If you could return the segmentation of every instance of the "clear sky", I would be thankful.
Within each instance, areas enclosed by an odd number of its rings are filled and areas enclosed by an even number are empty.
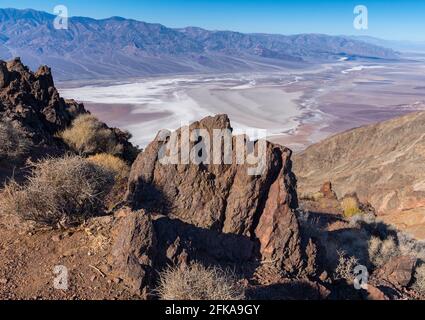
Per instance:
[[[150,22],[156,22],[172,27],[197,26],[213,30],[229,30],[245,32],[258,32],[288,34],[303,33],[323,33],[335,35],[366,35],[395,40],[416,40],[425,41],[425,0],[294,0],[290,1],[280,0],[134,0],[0,0],[0,7],[31,8],[46,11],[52,13],[55,6],[59,4],[67,5],[70,16],[87,16],[95,18],[104,18],[112,16],[120,16]],[[369,30],[356,30],[353,26],[354,15],[353,10],[356,5],[366,5],[369,12]]]

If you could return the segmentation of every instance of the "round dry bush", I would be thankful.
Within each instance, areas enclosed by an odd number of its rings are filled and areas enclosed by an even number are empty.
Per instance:
[[[183,267],[170,267],[160,273],[159,287],[157,288],[157,292],[161,300],[237,300],[241,300],[245,299],[245,295],[244,288],[238,282],[233,272],[223,270],[216,267],[205,267],[197,262],[191,265]]]
[[[111,171],[90,162],[80,157],[70,156],[59,158],[53,158],[31,164],[32,170],[25,184],[20,185],[13,180],[7,184],[3,192],[3,196],[0,202],[0,209],[5,214],[15,214],[27,220],[31,220],[41,224],[55,226],[66,226],[76,223],[81,222],[88,217],[102,213],[104,206],[104,199],[109,192],[114,182],[114,175]]]
[[[25,154],[29,151],[32,142],[28,139],[24,130],[20,128],[14,126],[8,122],[0,122],[0,160],[15,160]]]
[[[115,173],[116,179],[124,179],[128,177],[130,169],[128,165],[120,158],[116,156],[109,154],[104,153],[91,156],[86,159],[91,162]]]
[[[115,133],[103,123],[101,122],[95,117],[89,114],[79,115],[73,122],[72,126],[64,131],[60,135],[65,143],[78,153],[86,156],[101,153],[106,153],[114,155],[122,154],[124,149],[123,145],[119,143]]]
[[[382,240],[378,237],[373,236],[368,242],[368,251],[370,262],[376,267],[382,266],[386,263],[392,258],[399,256],[401,253],[398,245],[394,237],[391,236],[384,240]]]

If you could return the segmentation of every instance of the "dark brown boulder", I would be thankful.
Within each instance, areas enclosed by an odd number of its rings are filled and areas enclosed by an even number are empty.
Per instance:
[[[114,229],[114,241],[111,253],[111,264],[113,268],[113,273],[122,280],[136,292],[141,293],[146,293],[147,288],[151,283],[154,275],[153,266],[156,254],[156,247],[157,243],[155,231],[150,216],[143,211],[132,212],[127,210],[122,218],[121,217]]]
[[[129,180],[129,185],[126,198],[134,210],[141,209],[175,218],[190,226],[215,232],[219,234],[240,236],[259,246],[259,257],[255,257],[272,264],[279,273],[287,275],[299,275],[306,266],[305,253],[302,248],[298,222],[294,211],[297,207],[296,181],[291,169],[291,151],[287,148],[269,143],[265,143],[265,161],[261,174],[250,175],[248,170],[253,168],[252,164],[236,164],[237,137],[231,135],[230,121],[226,115],[220,115],[213,117],[208,117],[189,126],[189,133],[201,129],[213,136],[215,129],[229,130],[232,149],[231,164],[212,164],[206,161],[196,164],[192,162],[184,164],[165,164],[160,161],[158,154],[173,142],[169,134],[160,133],[150,145],[139,155],[132,168]],[[183,143],[173,152],[181,156],[185,147],[191,150],[205,142],[204,138],[188,144]],[[210,246],[216,250],[215,254],[219,256],[234,251],[230,248]],[[185,131],[182,128],[176,131],[179,142]],[[254,151],[260,150],[260,142],[256,141],[253,146]],[[206,148],[206,158],[214,152]],[[207,245],[204,250],[209,250]]]

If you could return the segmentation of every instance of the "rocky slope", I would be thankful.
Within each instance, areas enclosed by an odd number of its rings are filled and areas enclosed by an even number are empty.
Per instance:
[[[71,100],[62,99],[54,85],[51,69],[45,65],[33,72],[21,62],[20,57],[7,62],[0,60],[0,127],[0,139],[8,140],[12,138],[16,145],[11,145],[10,149],[17,148],[19,143],[25,142],[25,150],[14,160],[4,158],[0,148],[0,182],[16,166],[22,165],[27,158],[35,159],[49,155],[59,155],[70,150],[56,135],[69,126],[77,116],[88,112],[83,105]],[[129,151],[132,147],[126,134],[118,129],[109,129],[105,124],[105,128],[111,130],[124,147],[125,151]],[[7,130],[13,129],[14,135],[7,134]],[[2,141],[3,146],[10,141]]]
[[[422,212],[422,219],[417,219],[416,224],[423,223],[425,211],[425,160],[425,134],[423,129],[425,125],[425,112],[410,114],[384,122],[351,130],[342,134],[338,134],[319,143],[294,156],[294,170],[298,179],[299,192],[304,195],[313,193],[318,190],[324,181],[332,181],[333,186],[339,197],[349,193],[356,192],[362,201],[370,202],[379,214],[402,213],[406,215],[410,211],[418,213]]]
[[[101,20],[79,17],[69,18],[69,30],[57,30],[52,26],[55,16],[44,12],[32,10],[0,9],[0,58],[9,59],[18,55],[33,68],[41,64],[49,63],[58,79],[108,78],[162,74],[213,72],[269,71],[285,68],[298,68],[313,62],[336,60],[342,57],[362,58],[397,59],[397,54],[391,50],[347,38],[322,35],[300,35],[292,36],[257,34],[245,34],[227,31],[210,31],[198,28],[172,29],[159,24],[153,24],[116,17]]]
[[[349,222],[339,215],[298,209],[297,183],[292,168],[291,151],[284,147],[264,142],[266,158],[259,161],[264,166],[260,175],[250,175],[253,164],[239,164],[236,160],[237,141],[248,140],[245,136],[234,137],[227,115],[217,115],[193,123],[188,129],[213,134],[214,129],[226,130],[232,149],[230,153],[232,164],[209,164],[205,161],[182,164],[163,163],[160,157],[164,146],[174,144],[168,132],[161,132],[133,163],[126,194],[121,203],[100,217],[89,218],[80,225],[42,227],[34,221],[23,221],[21,215],[7,214],[0,207],[0,299],[155,299],[159,273],[169,266],[182,268],[194,262],[235,270],[249,299],[416,299],[421,297],[415,286],[421,275],[417,273],[418,267],[425,259],[425,247],[372,218]],[[44,149],[52,149],[60,153],[68,151],[55,133],[68,125],[77,114],[86,112],[82,105],[62,100],[56,92],[48,67],[43,67],[33,74],[16,58],[9,62],[2,62],[0,101],[1,124],[19,127],[33,145],[27,156],[32,157],[37,152],[54,157]],[[185,149],[193,149],[200,158],[215,153],[206,147],[204,139],[192,139],[171,152],[182,155]],[[368,289],[358,290],[354,288],[353,264],[367,267],[370,274]],[[65,266],[69,272],[69,288],[65,291],[54,289],[52,282],[56,275],[52,272],[56,266]],[[329,183],[320,190],[324,197],[334,203],[338,201]],[[423,114],[414,114],[417,124],[405,119],[403,128],[420,128]],[[0,171],[18,163],[0,158]],[[180,128],[173,137],[181,138],[186,134],[186,128]],[[407,155],[412,149],[421,151],[419,143],[403,150]],[[387,133],[384,126],[375,132],[376,137]],[[255,140],[253,150],[259,150],[263,142]],[[375,251],[390,243],[390,251]],[[0,185],[0,198],[6,194]],[[0,147],[7,143],[4,138]]]

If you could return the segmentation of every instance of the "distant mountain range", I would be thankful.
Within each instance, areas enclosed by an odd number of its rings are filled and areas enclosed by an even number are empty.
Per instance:
[[[53,25],[54,15],[34,10],[0,9],[0,58],[5,60],[19,55],[25,63],[34,69],[41,64],[49,64],[53,69],[56,78],[63,80],[68,79],[79,79],[129,77],[151,75],[216,72],[275,71],[284,68],[301,68],[313,63],[336,60],[342,57],[357,59],[397,59],[399,55],[393,50],[347,37],[307,34],[289,36],[264,34],[246,34],[228,31],[210,31],[193,27],[181,29],[172,29],[159,24],[154,24],[116,17],[100,20],[82,17],[73,17],[69,19],[69,28],[65,30],[56,30]]]
[[[379,46],[384,47],[391,48],[398,51],[402,52],[411,53],[425,53],[425,41],[408,41],[386,40],[378,38],[367,36],[353,36],[352,39],[365,42]]]

